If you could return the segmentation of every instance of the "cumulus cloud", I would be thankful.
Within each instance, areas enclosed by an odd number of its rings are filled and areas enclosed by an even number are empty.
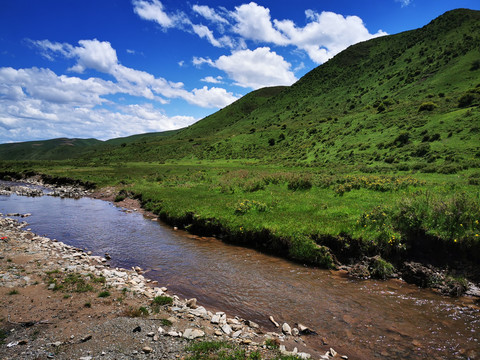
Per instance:
[[[227,73],[230,78],[234,80],[236,85],[247,88],[257,89],[262,87],[278,85],[292,85],[297,79],[290,69],[291,65],[281,56],[272,51],[267,46],[253,50],[242,50],[236,51],[228,56],[222,56],[214,61],[207,59],[197,59],[197,64],[206,63]]]
[[[223,107],[236,100],[237,97],[223,89],[214,88],[188,91],[184,89],[184,84],[180,82],[172,82],[160,77],[156,77],[149,73],[124,66],[119,63],[116,53],[109,42],[103,42],[96,39],[92,40],[83,40],[79,41],[79,46],[74,46],[65,43],[63,44],[40,41],[31,43],[37,46],[43,51],[48,51],[49,57],[56,52],[68,58],[74,58],[78,61],[70,70],[81,73],[88,69],[93,69],[110,75],[114,77],[116,81],[114,84],[116,87],[115,92],[120,93],[125,93],[134,96],[142,97],[162,103],[167,103],[166,98],[181,98],[192,104],[208,108],[216,108]]]
[[[187,116],[177,116],[169,117],[163,111],[156,108],[151,104],[137,104],[125,106],[119,106],[112,110],[108,110],[101,108],[92,108],[83,106],[73,107],[67,104],[55,104],[28,98],[26,98],[14,105],[8,102],[0,102],[0,142],[24,141],[26,139],[42,139],[64,137],[96,138],[103,140],[135,134],[148,132],[172,130],[193,124],[197,119]]]
[[[268,44],[275,46],[291,46],[306,53],[312,61],[319,64],[323,63],[350,45],[376,37],[386,35],[386,33],[380,30],[376,33],[371,34],[359,16],[345,16],[331,12],[318,13],[308,8],[305,12],[307,23],[302,27],[288,19],[280,20],[272,18],[269,9],[254,2],[250,2],[236,7],[232,11],[228,11],[221,7],[219,12],[208,6],[194,5],[191,10],[198,15],[217,25],[220,36],[216,36],[213,30],[202,24],[195,24],[183,13],[183,23],[177,22],[183,30],[187,30],[184,25],[189,24],[193,32],[201,38],[205,39],[214,46],[241,49],[246,49],[247,41]],[[402,6],[407,6],[413,0],[394,0],[402,3]],[[160,1],[152,0],[158,6]],[[146,17],[142,18],[149,20],[154,20]]]
[[[272,22],[270,14],[270,10],[253,2],[236,7],[235,6],[235,11],[230,14],[236,22],[233,27],[233,31],[240,35],[246,39],[273,43],[279,45],[286,45],[289,43],[288,39],[283,36],[284,35],[274,28]]]
[[[80,40],[77,47],[66,43],[56,43],[45,40],[31,43],[38,47],[46,57],[53,59],[58,56],[73,59],[77,63],[69,70],[85,74],[89,68],[108,75],[112,77],[109,81],[98,77],[81,78],[76,76],[58,75],[50,69],[40,68],[16,69],[9,67],[0,67],[0,142],[61,137],[93,137],[105,139],[145,132],[170,130],[192,124],[196,119],[190,116],[168,116],[156,105],[165,103],[172,99],[181,99],[193,105],[208,108],[222,108],[239,98],[221,87],[205,87],[187,90],[182,82],[173,82],[161,77],[157,77],[147,72],[127,67],[119,63],[116,52],[109,43],[95,40]],[[152,101],[143,104],[123,105],[113,100],[118,94],[126,94]]]
[[[133,0],[134,11],[137,15],[143,19],[153,21],[160,25],[163,28],[170,28],[175,26],[178,16],[172,15],[167,14],[163,9],[163,5],[160,1],[156,0],[147,1],[141,0]]]
[[[212,31],[206,26],[202,25],[198,25],[192,24],[192,28],[195,33],[201,38],[206,38],[213,46],[218,47],[222,47],[222,46],[221,42],[216,39],[215,38]]]
[[[209,6],[199,5],[194,5],[192,8],[193,11],[202,16],[206,19],[214,23],[227,24],[229,23],[229,21],[216,12],[215,9],[210,8]]]
[[[204,78],[200,80],[200,81],[204,82],[217,84],[222,83],[222,79],[224,79],[220,76],[215,77],[215,78],[211,76],[208,76]]]
[[[50,70],[34,68],[27,69],[0,68],[0,142],[15,141],[23,141],[27,139],[40,139],[60,137],[95,137],[99,139],[105,139],[145,132],[170,130],[192,124],[196,119],[189,116],[176,116],[170,117],[150,103],[124,106],[105,100],[102,96],[109,94],[116,94],[119,90],[119,85],[112,82],[94,78],[82,79],[75,77],[59,76]],[[189,95],[197,102],[202,99],[202,95],[194,92]],[[102,107],[105,102],[109,104],[109,110]],[[215,97],[207,92],[206,96]],[[203,100],[211,102],[215,99]]]
[[[304,27],[297,27],[291,20],[274,21],[276,28],[289,39],[289,43],[305,51],[314,62],[319,63],[323,63],[352,44],[387,34],[381,30],[375,34],[370,34],[368,30],[365,26],[361,18],[354,16],[344,16],[331,12],[323,12],[319,14],[311,10],[307,10],[306,17],[311,21]]]

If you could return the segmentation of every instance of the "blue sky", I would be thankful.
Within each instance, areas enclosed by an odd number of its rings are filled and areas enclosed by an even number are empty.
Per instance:
[[[289,85],[348,46],[357,42],[421,27],[446,11],[461,7],[479,10],[479,0],[350,0],[262,1],[252,2],[211,0],[182,2],[170,0],[0,0],[0,143],[69,137],[106,139],[147,132],[168,130],[187,126],[229,104],[252,90],[265,86]]]

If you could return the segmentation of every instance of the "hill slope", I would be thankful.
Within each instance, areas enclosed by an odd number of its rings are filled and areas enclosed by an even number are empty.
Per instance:
[[[364,170],[373,171],[391,168],[432,172],[455,172],[461,169],[480,166],[480,148],[478,144],[480,109],[480,11],[458,9],[446,13],[420,29],[374,39],[352,46],[307,74],[292,86],[261,89],[248,94],[236,102],[187,128],[160,136],[156,134],[147,137],[140,135],[125,140],[117,139],[90,148],[95,151],[70,154],[91,162],[126,161],[163,161],[169,159],[235,159],[244,158],[267,162],[275,161],[288,165],[315,166],[327,166],[332,163],[360,167]],[[15,153],[8,153],[1,158],[46,158],[23,151]]]
[[[155,160],[189,157],[200,159],[247,158],[269,161],[274,160],[293,165],[320,166],[331,163],[369,167],[393,167],[423,169],[427,171],[453,171],[457,168],[478,166],[480,151],[478,147],[480,87],[480,11],[460,9],[446,13],[422,28],[353,45],[326,63],[311,71],[291,87],[253,92],[226,108],[171,136],[145,146],[133,143],[126,148],[114,150],[95,158],[104,160],[126,158],[132,160],[144,159]],[[269,97],[258,96],[266,91]],[[252,96],[257,99],[252,107]]]
[[[60,160],[75,157],[84,152],[88,148],[103,143],[99,140],[93,139],[75,139],[59,138],[42,141],[36,141],[17,143],[0,144],[0,160]]]

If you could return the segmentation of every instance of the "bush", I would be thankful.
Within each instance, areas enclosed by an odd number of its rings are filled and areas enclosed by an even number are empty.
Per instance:
[[[264,203],[253,200],[249,200],[248,199],[241,201],[236,205],[235,210],[235,214],[240,215],[246,214],[248,212],[252,210],[259,212],[265,212],[267,209],[267,205]]]
[[[415,149],[412,153],[412,156],[420,157],[424,157],[429,153],[431,148],[429,143],[422,143],[418,145],[417,145]]]
[[[410,141],[410,134],[407,132],[402,132],[397,136],[393,142],[393,143],[397,145],[397,147],[401,147],[409,143]]]
[[[103,291],[99,293],[98,297],[103,298],[109,297],[111,295],[109,291]]]
[[[431,102],[425,102],[421,104],[418,110],[418,112],[427,111],[432,111],[438,106],[435,103]]]
[[[370,263],[369,270],[370,273],[372,278],[380,279],[385,280],[393,275],[394,271],[394,266],[390,263],[386,261],[379,256],[375,256]]]
[[[120,202],[124,200],[125,200],[126,196],[125,198],[125,195],[121,195],[119,194],[115,197],[114,202]]]
[[[480,88],[476,87],[478,88],[471,89],[461,96],[458,103],[458,107],[462,108],[480,104]]]
[[[305,263],[322,267],[328,269],[334,268],[334,262],[330,251],[327,247],[318,245],[311,239],[305,236],[300,235],[290,240],[289,251],[290,256],[294,259]]]
[[[288,189],[293,191],[300,190],[307,190],[311,188],[312,188],[312,183],[311,176],[309,175],[293,175],[288,181]]]
[[[173,299],[171,297],[167,296],[156,296],[152,301],[152,305],[159,306],[167,305],[171,305],[173,303]]]
[[[480,60],[475,60],[472,64],[470,68],[470,71],[475,71],[479,69],[480,69]]]

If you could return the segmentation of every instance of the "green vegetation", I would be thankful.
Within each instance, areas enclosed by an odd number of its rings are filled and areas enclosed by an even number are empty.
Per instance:
[[[109,291],[101,291],[98,295],[98,297],[103,298],[109,297],[111,295]]]
[[[130,317],[143,317],[148,316],[149,312],[147,308],[143,306],[142,306],[138,308],[129,307],[125,312],[125,316]]]
[[[8,291],[8,295],[15,295],[19,294],[19,291],[15,289],[11,290],[9,293]]]
[[[88,146],[67,160],[59,161],[30,149],[21,156],[1,151],[9,161],[0,161],[0,176],[8,180],[41,172],[48,181],[67,182],[69,177],[86,186],[115,186],[118,192],[116,202],[129,197],[139,199],[144,207],[172,225],[203,235],[217,235],[225,241],[253,247],[307,264],[331,268],[339,262],[348,263],[367,257],[376,257],[369,269],[373,276],[385,279],[404,261],[413,259],[442,266],[480,263],[480,143],[480,12],[460,9],[445,14],[421,29],[375,39],[352,46],[309,73],[292,86],[260,89],[187,128],[168,133],[140,135]]]
[[[192,354],[185,359],[188,360],[262,360],[261,352],[255,351],[248,352],[239,346],[232,343],[217,341],[204,341],[202,342],[197,342],[186,347],[186,351]],[[301,358],[295,356],[286,356],[278,355],[273,358],[273,360],[297,360]]]
[[[163,326],[172,326],[172,322],[170,320],[166,319],[160,319],[162,327]]]
[[[156,296],[152,301],[151,305],[154,312],[158,313],[160,309],[161,306],[167,305],[171,305],[173,302],[173,298],[172,298],[168,296]]]

